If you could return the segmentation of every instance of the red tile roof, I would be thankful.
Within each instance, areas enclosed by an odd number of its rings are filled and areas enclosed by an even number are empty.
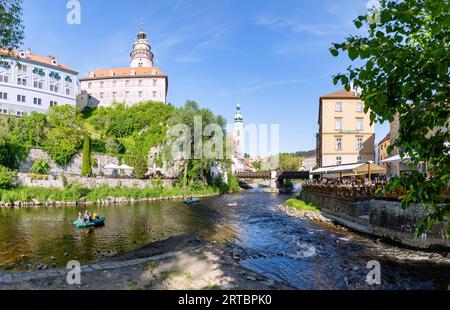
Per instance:
[[[93,77],[90,76],[90,74],[80,79],[80,81],[87,80],[91,80],[105,78],[124,77],[143,76],[147,76],[149,75],[167,77],[159,68],[155,67],[138,67],[136,68],[119,68],[101,69],[92,71]],[[132,74],[132,70],[134,70],[135,74]],[[112,77],[109,73],[113,72]]]
[[[64,70],[69,71],[77,76],[79,72],[63,64],[58,61],[56,66],[52,62],[52,60],[56,58],[49,56],[43,56],[35,54],[34,54],[30,52],[28,53],[27,53],[25,58],[29,60],[48,65]],[[6,55],[19,58],[20,60],[19,56],[20,52],[18,51],[14,51],[8,52],[8,51],[4,49],[0,49],[0,54]]]
[[[358,98],[353,91],[348,91],[344,89],[342,89],[337,91],[321,96],[321,99],[341,99],[354,98]]]

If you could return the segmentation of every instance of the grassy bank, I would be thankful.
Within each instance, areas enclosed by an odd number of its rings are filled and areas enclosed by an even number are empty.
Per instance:
[[[118,198],[137,199],[181,196],[210,195],[220,193],[220,189],[212,186],[197,188],[186,188],[186,189],[175,187],[156,187],[140,189],[138,188],[113,187],[103,186],[91,189],[79,186],[73,185],[64,189],[52,188],[26,187],[20,187],[8,190],[0,190],[0,201],[5,203],[14,201],[29,202],[36,200],[42,203],[49,201],[59,201],[74,202],[85,198],[89,201],[93,202],[111,197]]]
[[[295,198],[291,198],[291,199],[286,200],[284,204],[288,206],[296,209],[302,211],[308,211],[316,213],[320,213],[320,211],[317,207],[312,204],[308,204],[301,200]]]

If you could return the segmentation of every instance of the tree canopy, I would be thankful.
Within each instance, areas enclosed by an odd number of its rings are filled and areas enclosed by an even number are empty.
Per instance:
[[[22,12],[22,0],[0,0],[0,49],[11,51],[20,47],[24,38],[24,27],[21,20]]]
[[[399,1],[383,0],[379,9],[379,21],[371,19],[369,15],[359,16],[354,22],[356,28],[367,29],[367,34],[348,36],[344,42],[334,44],[330,51],[335,57],[341,52],[346,52],[351,60],[364,62],[360,67],[349,66],[346,73],[334,75],[334,83],[342,82],[349,91],[351,82],[361,90],[361,97],[365,103],[365,112],[370,111],[371,122],[392,122],[397,115],[400,125],[398,138],[390,148],[397,147],[400,151],[401,156],[410,155],[412,167],[426,161],[429,173],[413,172],[396,177],[386,186],[386,191],[402,189],[407,192],[401,199],[403,208],[412,203],[420,203],[426,208],[427,218],[419,224],[418,233],[426,231],[433,223],[440,222],[450,214],[449,204],[444,201],[450,182],[450,162],[449,131],[450,107],[448,101],[450,97],[449,69],[450,65],[450,31],[448,26],[450,22],[450,2],[433,0],[407,0]]]

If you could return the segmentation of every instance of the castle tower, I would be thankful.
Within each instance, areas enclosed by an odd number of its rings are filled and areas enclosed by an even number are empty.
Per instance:
[[[144,30],[141,24],[141,28],[135,39],[132,52],[130,53],[131,61],[130,68],[145,67],[153,67],[154,63],[153,64],[154,55],[151,50],[151,47],[148,40],[147,35]]]
[[[234,126],[233,127],[233,134],[236,145],[236,156],[238,157],[242,157],[245,150],[244,143],[244,133],[243,116],[241,112],[241,108],[239,103],[238,102],[236,109]]]

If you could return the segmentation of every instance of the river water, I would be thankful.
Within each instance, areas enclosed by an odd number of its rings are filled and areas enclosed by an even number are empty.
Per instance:
[[[0,210],[0,270],[33,270],[35,263],[39,262],[60,267],[74,259],[84,262],[92,262],[107,256],[129,251],[158,240],[163,240],[179,234],[197,234],[206,239],[222,245],[230,255],[235,256],[243,266],[272,279],[300,289],[446,289],[450,283],[450,261],[434,254],[398,248],[351,232],[289,217],[277,209],[276,205],[282,203],[289,196],[267,193],[257,189],[231,195],[224,195],[205,199],[191,208],[178,201],[168,201],[111,206],[98,208],[101,214],[106,216],[106,226],[94,229],[76,229],[72,223],[81,209],[71,207],[10,210]],[[368,261],[378,260],[381,268],[381,285],[367,285]]]

